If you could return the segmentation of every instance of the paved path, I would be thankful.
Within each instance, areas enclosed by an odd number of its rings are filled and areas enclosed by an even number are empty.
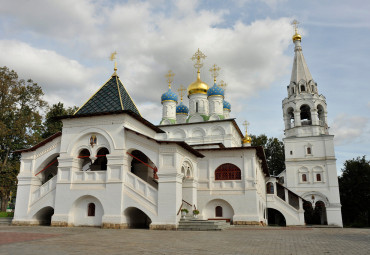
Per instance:
[[[370,254],[370,229],[305,228],[242,227],[237,227],[227,230],[215,232],[169,231],[153,231],[136,229],[116,230],[93,228],[86,228],[28,227],[0,226],[0,255],[35,254],[41,255],[78,254],[98,254],[102,255],[115,254],[149,254],[153,255],[162,254],[203,254],[207,255],[222,254],[250,254],[254,255],[263,254],[269,255],[278,254],[337,254]]]

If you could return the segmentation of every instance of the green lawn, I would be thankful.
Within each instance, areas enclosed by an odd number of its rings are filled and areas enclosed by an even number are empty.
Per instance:
[[[0,217],[13,217],[14,215],[14,213],[12,212],[0,212]]]

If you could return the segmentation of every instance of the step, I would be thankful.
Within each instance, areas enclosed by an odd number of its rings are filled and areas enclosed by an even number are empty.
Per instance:
[[[230,224],[223,221],[213,221],[203,220],[193,219],[189,220],[185,219],[181,219],[179,223],[178,230],[183,231],[189,230],[192,231],[219,231],[230,227]]]
[[[0,220],[0,225],[10,225],[13,219],[14,218],[8,217],[1,217]]]

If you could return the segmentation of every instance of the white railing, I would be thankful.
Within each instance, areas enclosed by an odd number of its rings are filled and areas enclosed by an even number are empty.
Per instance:
[[[73,172],[73,176],[72,181],[74,182],[93,183],[99,183],[106,182],[106,171],[79,171],[77,172]]]
[[[137,193],[144,197],[150,201],[155,203],[156,205],[157,201],[158,192],[157,189],[156,189],[146,182],[130,172],[126,172],[126,179],[125,184]]]
[[[33,203],[43,197],[48,193],[56,188],[57,176],[58,175],[56,175],[48,181],[42,185],[36,190],[32,193],[31,199],[31,203]]]

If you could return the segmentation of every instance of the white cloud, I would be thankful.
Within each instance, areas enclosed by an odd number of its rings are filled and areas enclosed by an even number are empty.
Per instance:
[[[341,145],[349,143],[353,144],[354,143],[363,142],[369,139],[369,132],[368,127],[370,120],[368,117],[356,116],[350,116],[346,114],[341,114],[334,119],[331,129],[330,133],[335,134],[335,141],[336,145]]]

